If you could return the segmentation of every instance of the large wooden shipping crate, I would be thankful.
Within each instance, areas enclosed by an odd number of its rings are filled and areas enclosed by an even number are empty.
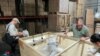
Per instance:
[[[50,31],[60,31],[64,29],[64,28],[69,26],[70,24],[70,15],[68,14],[62,14],[58,13],[56,14],[49,14],[48,19],[48,27]]]
[[[86,1],[87,0],[77,0],[77,17],[83,16],[84,12],[85,9],[84,9]]]
[[[25,13],[24,11],[25,15],[26,16],[30,16],[35,15],[35,0],[24,0],[24,9]]]
[[[49,45],[47,43],[45,40],[48,39],[50,35],[55,34],[53,35],[59,34],[63,34],[61,33],[54,33],[50,34],[46,33],[43,33],[43,35],[39,34],[37,35],[31,36],[28,38],[23,38],[19,39],[19,44],[20,48],[21,56],[50,56],[46,53],[48,52],[43,50],[45,46]],[[57,53],[56,56],[87,56],[88,52],[87,52],[89,48],[93,48],[92,44],[91,43],[87,41],[88,42],[81,42],[77,40],[73,37],[68,37],[70,38],[67,37],[63,39],[63,36],[61,42],[58,46],[60,48],[62,48],[62,51]],[[33,39],[38,41],[38,39],[41,41],[39,42],[38,43],[34,45],[33,43]],[[45,39],[44,41],[42,41],[40,40],[41,38],[42,36],[44,40]],[[62,36],[57,36],[60,37]]]
[[[93,9],[87,9],[86,18],[86,26],[89,28],[89,32],[91,36],[94,32],[94,13]]]
[[[49,12],[61,12],[68,13],[68,8],[69,0],[49,0]]]

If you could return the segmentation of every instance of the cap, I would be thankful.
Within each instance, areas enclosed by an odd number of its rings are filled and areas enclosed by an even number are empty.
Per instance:
[[[20,22],[18,18],[15,18],[11,19],[18,22],[16,23],[20,23]]]

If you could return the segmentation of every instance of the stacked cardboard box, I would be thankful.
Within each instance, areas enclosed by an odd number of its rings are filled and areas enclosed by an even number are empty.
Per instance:
[[[88,26],[90,35],[92,35],[94,32],[94,13],[93,9],[87,9],[86,18],[86,25]]]

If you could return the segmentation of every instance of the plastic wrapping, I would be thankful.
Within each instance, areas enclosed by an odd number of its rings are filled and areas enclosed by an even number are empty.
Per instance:
[[[24,38],[25,37],[29,37],[29,33],[28,30],[24,30],[23,33]]]

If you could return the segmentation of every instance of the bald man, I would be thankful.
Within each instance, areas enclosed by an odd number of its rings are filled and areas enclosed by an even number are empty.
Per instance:
[[[18,25],[16,24],[20,23],[18,19],[19,18],[13,18],[10,23],[8,23],[6,27],[7,33],[9,33],[11,37],[9,37],[8,41],[9,39],[9,43],[8,43],[11,47],[12,54],[13,53],[15,53],[16,49],[16,45],[19,43],[17,43],[20,35],[21,36],[24,34],[22,32],[18,32],[18,30],[15,25]]]
[[[76,19],[76,23],[74,24],[70,27],[70,31],[72,31],[75,38],[76,37],[81,39],[79,40],[85,40],[89,38],[88,36],[89,36],[88,28],[84,25],[82,18],[81,16],[80,18],[78,18]]]

